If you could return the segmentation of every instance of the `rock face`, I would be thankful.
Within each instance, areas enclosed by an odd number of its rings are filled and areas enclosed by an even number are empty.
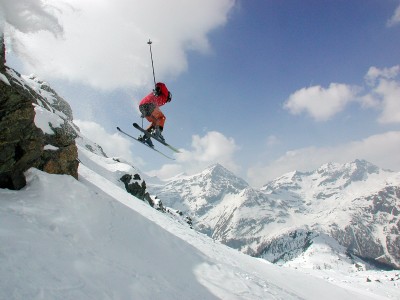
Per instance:
[[[0,188],[19,189],[26,185],[23,173],[31,167],[39,167],[41,157],[43,150],[44,135],[42,131],[34,125],[35,112],[32,103],[32,97],[26,90],[22,89],[14,83],[10,76],[5,75],[10,82],[10,86],[3,81],[0,81],[0,149]]]
[[[0,32],[0,72],[2,72],[4,71],[5,59],[5,48],[4,39]]]
[[[78,156],[77,147],[75,141],[79,129],[72,123],[73,119],[72,111],[70,105],[53,90],[47,83],[40,80],[33,76],[25,77],[25,80],[41,97],[36,98],[37,104],[35,110],[37,114],[45,112],[45,118],[36,116],[35,123],[41,123],[45,121],[51,130],[44,135],[44,150],[42,154],[39,169],[52,174],[68,174],[78,179]]]
[[[72,124],[72,112],[68,103],[60,97],[45,83],[34,77],[25,77],[13,70],[3,65],[4,57],[1,57],[0,62],[0,170],[0,188],[20,189],[26,185],[24,173],[27,169],[34,167],[52,174],[66,174],[78,177],[77,169],[78,165],[77,149],[75,142],[77,128]],[[2,46],[2,55],[4,55],[4,46]]]

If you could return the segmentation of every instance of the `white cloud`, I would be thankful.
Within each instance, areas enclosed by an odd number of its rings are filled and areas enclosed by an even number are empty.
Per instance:
[[[317,121],[326,121],[333,117],[334,115],[343,110],[348,103],[354,100],[358,92],[358,88],[349,85],[336,83],[331,83],[327,89],[320,86],[314,86],[307,88],[303,88],[293,93],[285,103],[283,107],[291,113],[297,115],[306,112]]]
[[[183,156],[181,160],[182,162],[195,160],[199,162],[217,162],[221,160],[225,161],[229,161],[231,159],[232,155],[237,148],[233,139],[225,137],[224,135],[216,131],[208,132],[203,138],[195,134],[192,138],[192,145],[193,151],[187,152],[185,156]]]
[[[63,33],[63,29],[58,20],[54,15],[56,10],[55,6],[41,0],[0,0],[0,32],[3,32],[4,21],[6,22],[20,32],[27,33],[37,32],[43,30],[53,33],[56,37]]]
[[[190,174],[200,172],[212,164],[219,163],[231,171],[234,172],[238,171],[238,166],[234,161],[234,155],[238,148],[233,139],[225,137],[223,134],[215,131],[210,131],[205,136],[201,137],[197,135],[192,136],[192,150],[181,149],[182,153],[177,155],[176,154],[177,163],[163,166],[160,170],[155,170],[148,173],[157,176],[163,179],[171,177],[183,172]]]
[[[382,100],[382,112],[378,120],[381,123],[400,123],[400,86],[399,82],[382,80],[375,90],[376,94],[380,96]]]
[[[293,93],[284,104],[284,108],[288,110],[291,114],[297,115],[303,113],[307,113],[317,121],[326,121],[330,119],[338,113],[344,110],[349,103],[354,101],[359,103],[364,108],[374,108],[380,111],[377,121],[381,123],[400,123],[400,82],[398,79],[400,72],[400,64],[392,67],[380,69],[376,67],[370,67],[364,78],[366,84],[363,88],[345,84],[331,83],[327,89],[320,86],[314,86],[307,88],[303,88]]]
[[[396,25],[400,23],[400,4],[396,9],[392,17],[388,20],[387,25],[389,27],[395,26]]]
[[[400,65],[389,68],[380,69],[375,67],[370,68],[365,78],[366,82],[370,87],[370,91],[362,99],[363,105],[367,107],[376,107],[381,110],[380,116],[378,118],[379,123],[400,123],[400,81],[396,79],[400,73]]]
[[[168,179],[173,177],[179,174],[185,173],[183,169],[183,166],[178,164],[165,164],[158,170],[154,170],[146,173],[151,176],[155,176],[161,179]]]
[[[35,73],[45,78],[59,78],[83,82],[92,86],[107,89],[122,87],[140,87],[152,81],[151,61],[147,42],[150,37],[153,41],[152,47],[154,58],[156,79],[161,81],[178,75],[187,69],[186,51],[191,50],[209,52],[208,33],[227,22],[228,13],[235,4],[235,0],[193,0],[189,1],[171,0],[167,3],[162,0],[100,0],[95,3],[90,0],[47,0],[46,3],[58,9],[54,14],[64,29],[63,39],[58,39],[43,31],[39,31],[34,34],[14,33],[14,50],[25,58],[26,73]],[[33,2],[43,3],[39,0]]]
[[[132,160],[134,162],[132,153],[130,149],[131,143],[130,141],[120,135],[116,133],[111,134],[107,132],[102,126],[95,122],[78,120],[74,120],[74,122],[80,129],[81,133],[92,141],[96,143],[101,146],[107,155],[113,157],[121,157],[129,161]]]
[[[254,186],[259,186],[265,184],[269,181],[288,172],[296,170],[303,171],[307,171],[315,169],[324,163],[331,162],[345,163],[357,159],[364,159],[373,163],[380,167],[394,170],[395,171],[400,171],[400,157],[399,153],[400,145],[400,131],[392,131],[381,134],[374,135],[362,140],[357,141],[332,147],[309,147],[286,152],[284,155],[266,165],[256,165],[248,170],[249,183]]]
[[[387,79],[395,79],[396,77],[400,72],[400,65],[397,65],[390,68],[386,68],[380,69],[374,66],[369,69],[365,77],[365,81],[370,85],[375,85],[377,80],[380,78]]]

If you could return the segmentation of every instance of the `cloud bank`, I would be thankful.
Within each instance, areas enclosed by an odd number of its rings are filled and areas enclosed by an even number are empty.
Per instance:
[[[359,103],[364,108],[376,108],[380,113],[377,121],[381,123],[400,123],[400,82],[399,78],[400,70],[400,65],[389,68],[380,69],[376,67],[371,67],[365,76],[365,86],[361,87],[344,84],[335,83],[331,83],[327,89],[320,86],[314,86],[300,89],[289,96],[283,106],[290,114],[299,115],[305,113],[312,117],[316,121],[327,121],[331,119],[336,115],[344,110],[350,103],[355,102]]]
[[[187,51],[208,52],[210,48],[207,36],[211,31],[226,23],[230,11],[235,4],[235,0],[193,0],[187,1],[171,0],[167,3],[162,0],[101,0],[94,3],[90,0],[18,0],[2,0],[10,9],[6,10],[7,22],[19,30],[12,32],[13,50],[24,58],[26,73],[34,72],[45,78],[56,78],[82,82],[97,88],[110,89],[125,87],[141,87],[152,81],[151,62],[147,42],[150,37],[153,41],[153,51],[157,81],[177,76],[187,69]],[[27,15],[36,26],[31,26],[28,19],[26,23],[22,22]],[[52,36],[63,32],[63,39]],[[12,8],[9,3],[14,3]]]
[[[140,162],[140,159],[134,159],[131,149],[131,142],[117,133],[110,134],[100,125],[94,122],[78,120],[74,120],[74,123],[79,127],[82,134],[86,137],[90,137],[90,140],[96,143],[101,146],[107,155],[111,157],[121,157],[129,161],[134,161]]]
[[[42,31],[49,31],[57,37],[63,34],[63,29],[55,15],[56,11],[56,7],[48,3],[41,0],[0,0],[0,32],[3,32],[4,28],[6,22],[15,29],[23,33],[30,33]]]
[[[352,142],[332,147],[313,147],[313,146],[286,152],[283,156],[267,164],[259,165],[249,168],[248,173],[249,182],[255,186],[260,186],[265,184],[269,181],[288,172],[296,170],[301,171],[308,171],[313,170],[328,162],[346,163],[358,159],[364,159],[380,167],[400,171],[400,158],[399,154],[400,144],[400,131],[391,131],[384,133],[370,136],[365,139]]]
[[[237,150],[239,149],[233,138],[228,138],[221,133],[216,131],[210,131],[203,136],[195,135],[192,136],[192,140],[191,149],[181,149],[182,153],[177,155],[176,154],[177,163],[164,165],[160,170],[155,170],[150,172],[151,175],[156,176],[162,179],[166,179],[174,176],[180,173],[184,172],[188,174],[192,174],[200,172],[212,164],[219,163],[233,172],[236,172],[240,169],[234,160],[234,156]]]
[[[384,124],[393,123],[400,123],[400,82],[399,78],[400,70],[400,66],[398,65],[390,68],[379,69],[375,67],[371,67],[365,77],[366,81],[371,88],[368,94],[363,97],[363,103],[366,103],[370,106],[375,107],[381,111],[377,121]]]

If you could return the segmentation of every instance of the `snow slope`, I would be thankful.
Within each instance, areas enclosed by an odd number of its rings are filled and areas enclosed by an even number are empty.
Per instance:
[[[339,274],[331,274],[329,281],[288,268],[281,267],[253,258],[220,244],[161,213],[129,194],[116,181],[115,172],[120,172],[118,167],[127,168],[117,161],[111,168],[109,159],[99,156],[85,156],[80,159],[88,163],[79,167],[79,182],[66,175],[51,175],[31,168],[27,173],[27,186],[20,191],[0,190],[0,299],[371,299],[400,298],[400,292],[396,282],[368,282],[357,278],[341,280]],[[89,168],[90,164],[97,171],[107,166],[108,171],[98,173]]]

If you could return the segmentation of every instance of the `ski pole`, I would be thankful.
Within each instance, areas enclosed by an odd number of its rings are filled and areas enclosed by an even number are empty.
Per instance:
[[[151,46],[152,42],[149,38],[149,41],[147,42],[148,46],[149,44],[151,57],[152,67],[153,73],[154,85],[156,85],[155,73],[154,68],[153,58]]]

